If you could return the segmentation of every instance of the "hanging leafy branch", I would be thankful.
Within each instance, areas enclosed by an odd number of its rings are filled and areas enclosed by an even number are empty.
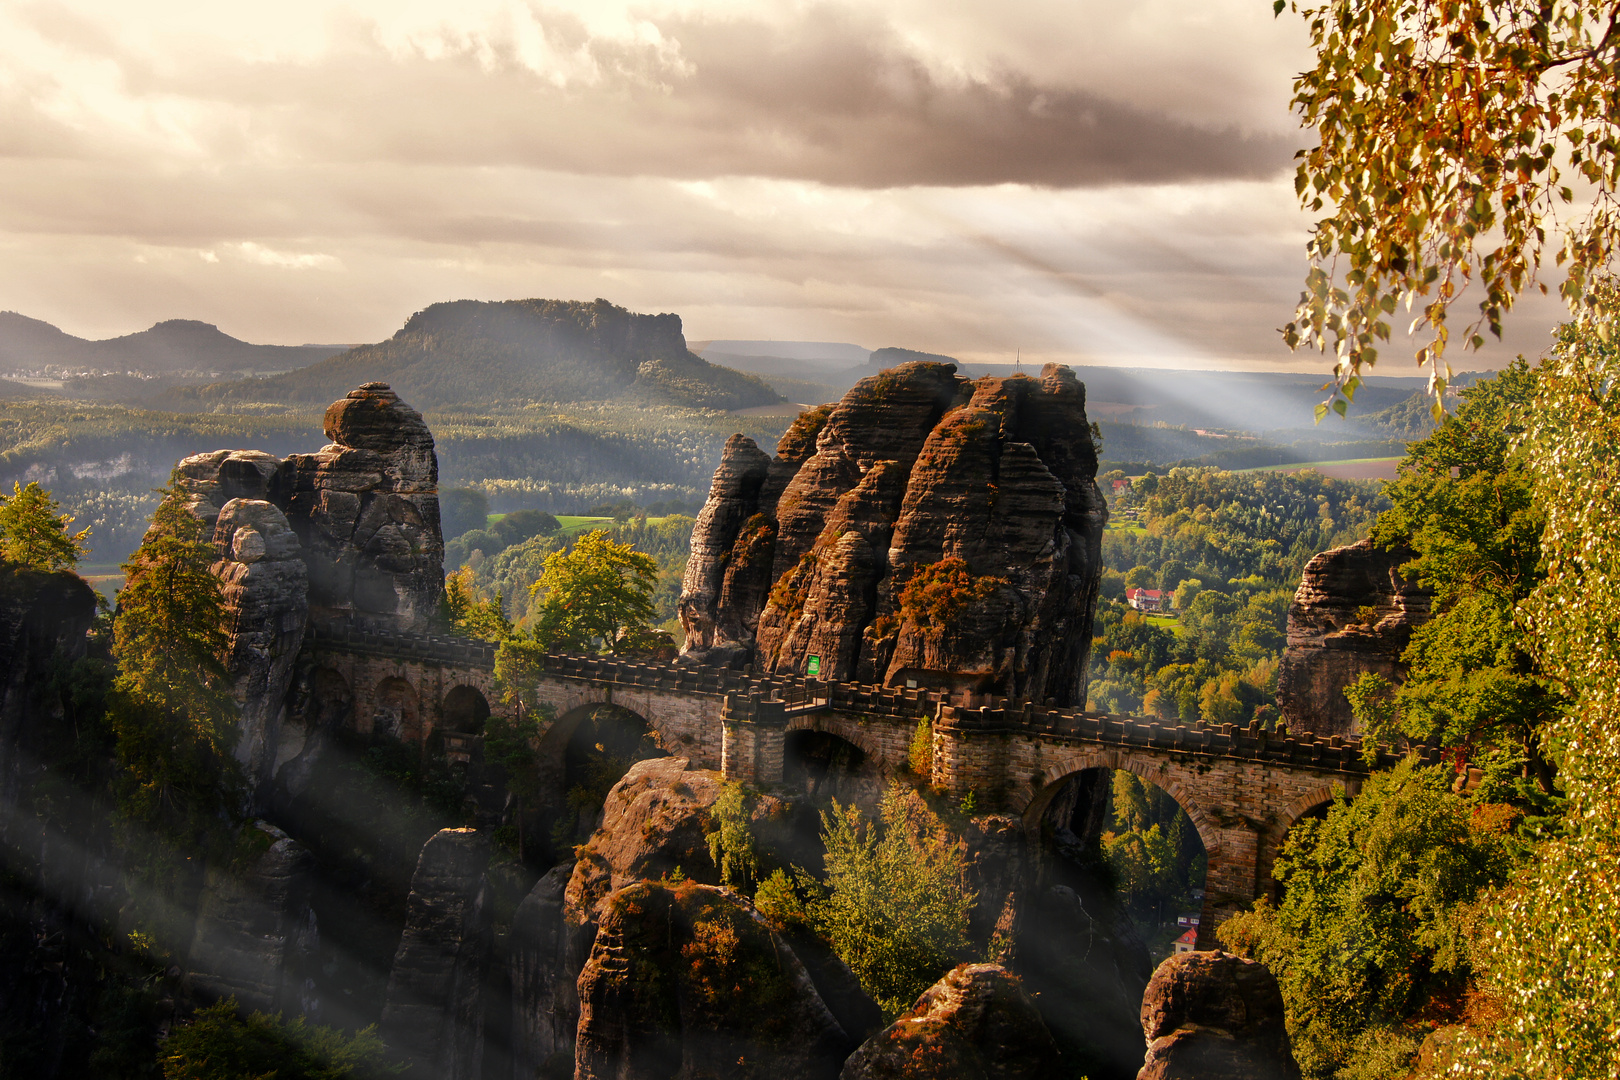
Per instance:
[[[1300,153],[1295,189],[1308,211],[1331,211],[1317,220],[1307,245],[1310,268],[1294,318],[1282,331],[1290,348],[1332,349],[1336,358],[1333,394],[1316,412],[1345,411],[1401,306],[1417,313],[1410,330],[1428,332],[1415,358],[1428,366],[1436,416],[1449,377],[1450,307],[1470,284],[1480,288],[1479,314],[1460,334],[1465,348],[1483,347],[1485,330],[1499,337],[1503,319],[1524,289],[1547,290],[1537,277],[1548,247],[1566,275],[1558,290],[1574,312],[1590,303],[1590,280],[1607,266],[1620,233],[1620,78],[1620,11],[1598,0],[1275,0],[1277,14],[1290,7],[1306,19],[1318,63],[1295,81],[1293,105],[1320,142]]]

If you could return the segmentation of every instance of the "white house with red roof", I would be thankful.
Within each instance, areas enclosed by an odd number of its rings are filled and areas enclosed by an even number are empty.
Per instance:
[[[1166,595],[1165,591],[1139,588],[1127,588],[1126,593],[1127,603],[1137,610],[1147,612],[1163,612],[1166,607]]]

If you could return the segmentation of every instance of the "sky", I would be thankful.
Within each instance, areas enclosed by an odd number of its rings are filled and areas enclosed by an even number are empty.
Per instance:
[[[355,0],[39,2],[0,0],[0,310],[17,310],[88,338],[130,333],[165,318],[201,318],[244,340],[284,344],[380,341],[413,312],[441,299],[606,298],[636,311],[680,313],[689,339],[807,339],[904,346],[977,360],[1268,370],[1327,370],[1321,356],[1290,354],[1277,333],[1300,294],[1309,221],[1292,196],[1293,153],[1308,140],[1287,109],[1292,79],[1310,60],[1303,23],[1262,0],[865,0],[861,3]],[[1543,300],[1520,304],[1503,344],[1453,362],[1460,368],[1495,367],[1518,351],[1539,352],[1561,309]],[[1417,375],[1394,347],[1377,374]]]

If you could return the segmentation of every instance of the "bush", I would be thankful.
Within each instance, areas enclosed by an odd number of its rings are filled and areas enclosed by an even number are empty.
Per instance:
[[[1265,901],[1218,927],[1220,941],[1267,964],[1279,978],[1296,1058],[1307,1077],[1329,1076],[1350,1064],[1368,1041],[1409,1037],[1416,1017],[1456,1019],[1471,968],[1465,930],[1480,892],[1506,879],[1512,867],[1503,814],[1479,813],[1469,799],[1450,792],[1451,770],[1445,767],[1422,768],[1409,758],[1389,772],[1373,776],[1353,802],[1337,801],[1324,820],[1302,820],[1291,832],[1274,873],[1286,886],[1283,901],[1275,908]],[[1385,1076],[1406,1075],[1404,1060]]]
[[[854,973],[868,994],[892,1018],[912,1005],[920,993],[966,956],[968,948],[968,915],[976,897],[966,884],[965,845],[933,814],[915,791],[891,783],[882,803],[881,824],[864,822],[858,807],[834,804],[832,812],[822,814],[826,877],[824,886],[798,870],[799,883],[811,897],[805,907],[812,925]],[[776,907],[780,887],[776,884],[770,903]]]
[[[373,1026],[348,1037],[332,1028],[309,1026],[303,1018],[285,1023],[279,1017],[257,1012],[244,1019],[237,1016],[237,1003],[234,996],[201,1010],[191,1024],[175,1029],[161,1051],[164,1080],[270,1080],[353,1080],[397,1074],[401,1069],[383,1063],[384,1047]]]

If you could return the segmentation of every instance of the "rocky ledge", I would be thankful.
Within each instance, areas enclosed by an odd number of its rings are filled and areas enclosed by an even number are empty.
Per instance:
[[[1428,619],[1433,594],[1401,575],[1400,567],[1414,556],[1410,548],[1382,549],[1369,540],[1319,553],[1306,566],[1287,619],[1287,644],[1278,673],[1278,704],[1289,731],[1348,736],[1359,732],[1343,690],[1365,672],[1379,673],[1397,684],[1404,679],[1406,669],[1401,659],[1415,626]]]
[[[769,456],[740,434],[730,440],[695,530],[680,606],[689,661],[708,664],[754,663],[761,670],[966,692],[991,692],[1065,705],[1082,703],[1107,508],[1095,483],[1096,459],[1082,385],[1068,368],[1048,364],[1039,377],[963,379],[950,364],[915,361],[861,380],[838,404],[803,413]]]

